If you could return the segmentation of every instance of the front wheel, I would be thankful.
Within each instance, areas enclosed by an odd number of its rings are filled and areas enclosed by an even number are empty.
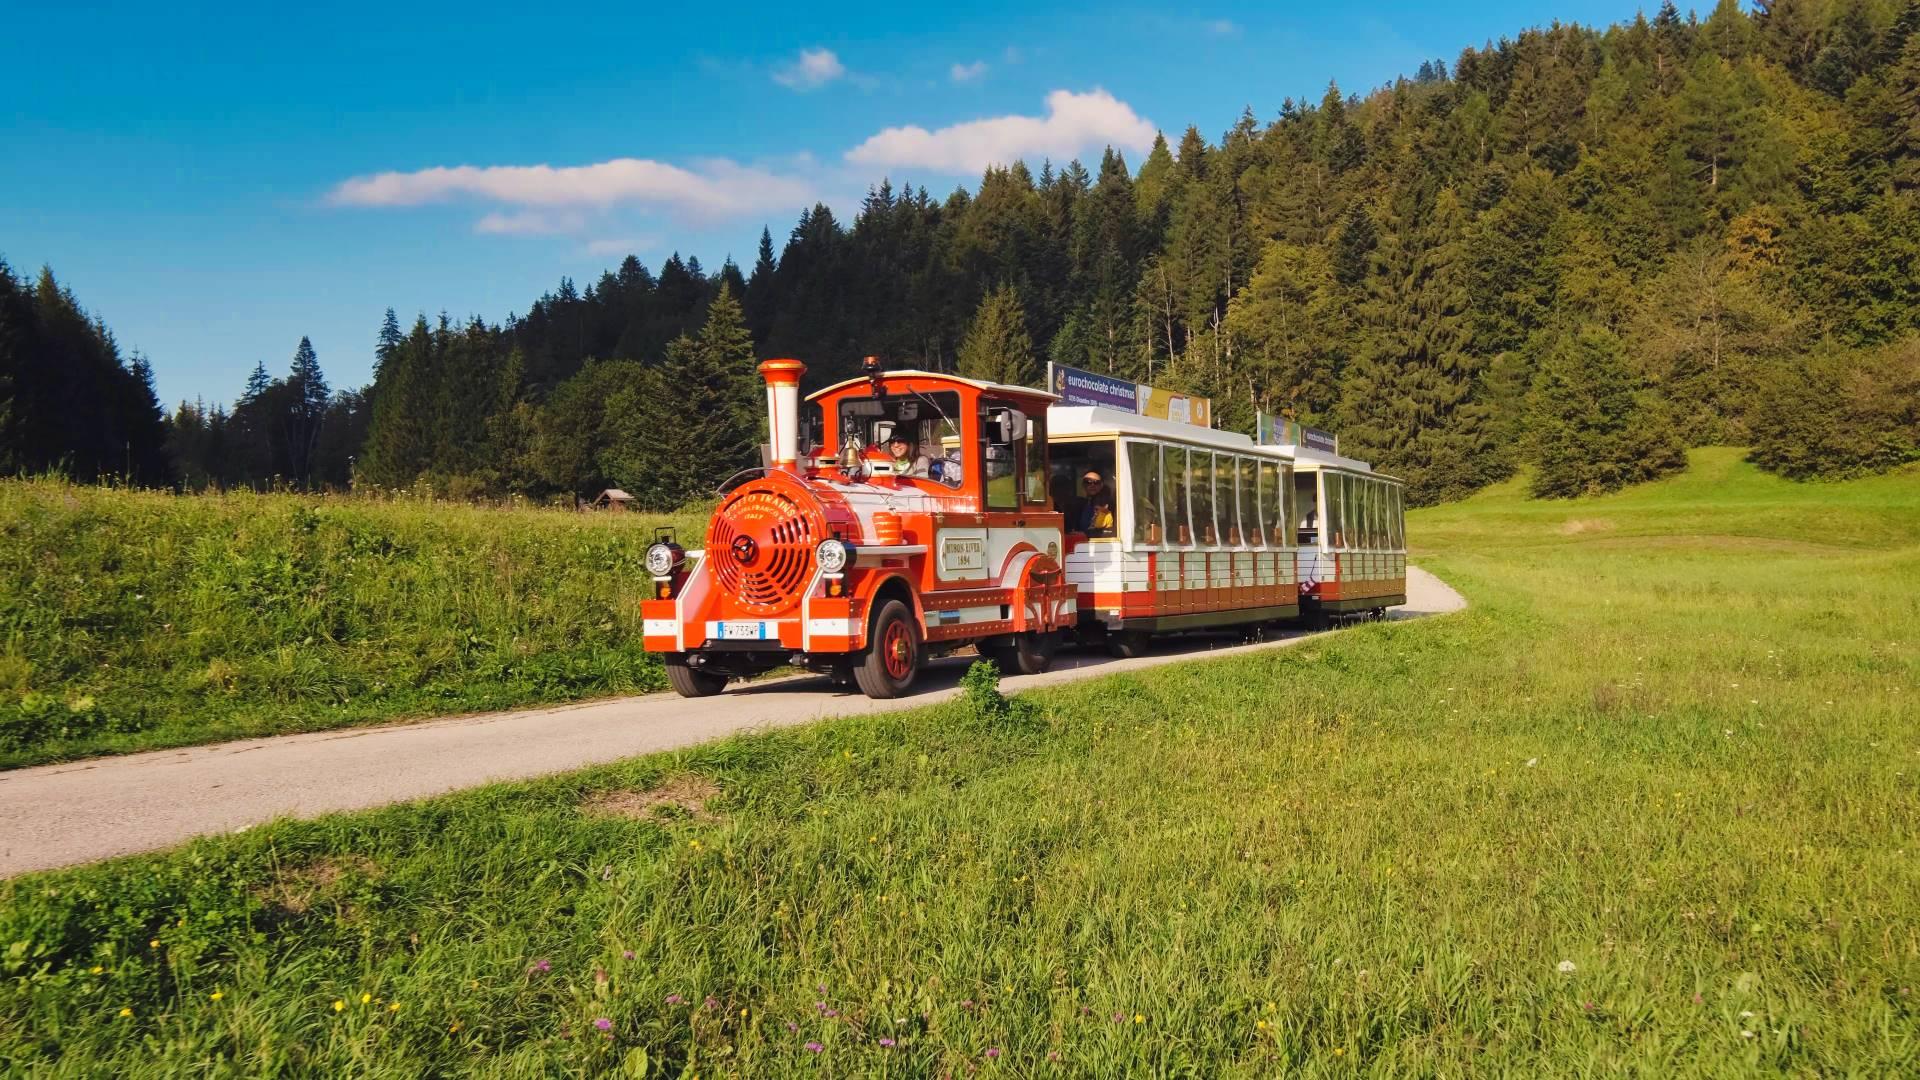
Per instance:
[[[871,626],[868,648],[854,668],[854,680],[867,696],[877,699],[890,699],[904,694],[916,679],[921,661],[921,642],[910,607],[897,600],[889,600],[880,607]]]
[[[673,690],[681,696],[690,698],[712,696],[721,692],[727,680],[724,676],[696,669],[689,665],[687,654],[683,653],[666,654],[664,662],[669,683]]]

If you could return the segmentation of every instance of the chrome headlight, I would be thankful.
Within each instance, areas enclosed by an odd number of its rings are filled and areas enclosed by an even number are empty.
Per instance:
[[[644,566],[649,573],[656,577],[666,577],[671,573],[679,561],[678,554],[672,545],[663,542],[653,544],[647,549],[644,559]]]
[[[851,548],[841,540],[829,538],[820,542],[816,549],[816,557],[823,572],[829,574],[840,574],[850,562]]]

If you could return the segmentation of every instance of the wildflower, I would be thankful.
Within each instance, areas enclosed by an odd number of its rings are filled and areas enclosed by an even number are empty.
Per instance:
[[[1539,763],[1539,758],[1535,757],[1536,758],[1531,758],[1525,763],[1526,767],[1536,767]]]
[[[1576,965],[1570,960],[1564,959],[1557,964],[1557,971],[1563,974],[1570,974],[1576,972]]]
[[[529,973],[546,973],[551,971],[551,963],[546,959],[542,958],[537,960],[529,967]]]
[[[1125,1019],[1125,1015],[1121,1012],[1116,1011],[1112,1017],[1113,1023],[1123,1023]]]
[[[610,1018],[600,1017],[593,1020],[593,1026],[597,1029],[603,1032],[607,1032],[611,1031],[613,1025]]]
[[[816,1054],[820,1053],[824,1050],[824,1046],[820,1043],[816,1041],[810,1041],[804,1044],[804,1048],[809,1051]]]
[[[104,966],[96,965],[90,969],[92,975],[101,975],[104,971]]]
[[[160,947],[160,940],[156,938],[150,940],[149,944],[150,948],[156,949]]]
[[[390,1013],[399,1011],[400,1007],[400,1003],[396,1002],[389,1003],[388,1010]]]
[[[1135,1014],[1132,1021],[1137,1025],[1144,1024],[1146,1020],[1145,1016],[1142,1014]]]
[[[1751,1039],[1755,1037],[1754,1031],[1742,1029],[1741,1034],[1742,1038]]]
[[[705,998],[703,1003],[705,1008],[710,1010],[718,1008],[720,1004],[715,998],[710,995]]]
[[[669,1005],[679,1005],[684,1003],[684,998],[675,992],[666,996],[665,1003]]]
[[[459,1031],[462,1025],[457,1021],[455,1021],[450,1024],[448,1029],[449,1033],[453,1033]]]
[[[123,1018],[129,1018],[133,1016],[133,1010],[129,1007],[124,1007],[119,1011],[118,1015]]]
[[[1343,1056],[1345,1052],[1344,1048],[1337,1047],[1333,1050],[1336,1057]]]
[[[360,1000],[363,1005],[371,1002],[373,996],[369,993],[363,993]]]
[[[1264,1019],[1257,1020],[1255,1024],[1256,1030],[1263,1031],[1267,1030],[1269,1026],[1268,1021]]]
[[[344,1000],[336,999],[332,1007],[335,1012],[339,1012],[344,1010],[345,1006]]]
[[[790,1033],[797,1032],[798,1028],[797,1022],[789,1021],[786,1024],[786,1028]]]
[[[1743,1020],[1752,1018],[1754,1014],[1751,1010],[1744,1010],[1738,1015]]]
[[[1048,1051],[1047,1060],[1051,1062],[1058,1062],[1062,1060],[1062,1056],[1058,1050]]]
[[[628,949],[623,951],[622,954],[623,959],[630,960],[634,959],[635,955],[634,950]]]
[[[748,1009],[743,1007],[740,1011],[740,1017],[744,1019],[748,1017]]]
[[[877,1040],[878,1047],[890,1049],[896,1045],[895,1040],[889,1037],[882,1037]]]
[[[997,1059],[1001,1052],[999,1048],[995,1047],[989,1047],[984,1052],[986,1057],[990,1059]]]
[[[215,990],[209,994],[209,999],[216,1002],[222,1000],[224,995],[222,991]]]

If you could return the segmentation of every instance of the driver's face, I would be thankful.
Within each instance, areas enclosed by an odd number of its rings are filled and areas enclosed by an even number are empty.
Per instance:
[[[1090,492],[1098,490],[1102,485],[1102,478],[1098,475],[1089,475],[1083,477],[1083,486]]]

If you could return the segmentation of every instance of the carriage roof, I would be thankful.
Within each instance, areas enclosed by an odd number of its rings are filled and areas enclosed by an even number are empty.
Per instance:
[[[1053,405],[1048,412],[1048,438],[1088,436],[1146,437],[1239,452],[1273,452],[1282,448],[1258,445],[1247,435],[1097,406],[1071,406]]]

